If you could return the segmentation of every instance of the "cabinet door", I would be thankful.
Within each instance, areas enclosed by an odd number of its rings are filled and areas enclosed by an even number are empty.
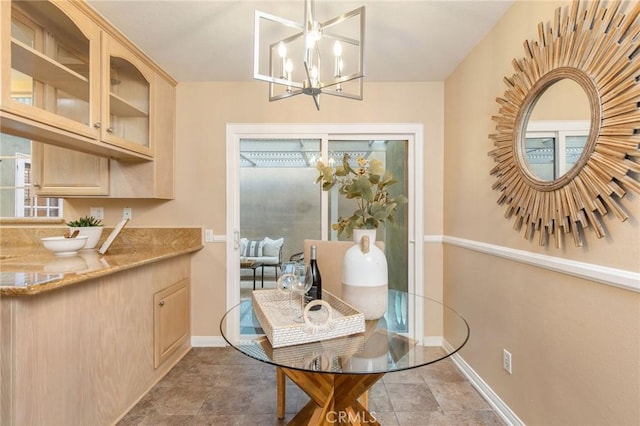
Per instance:
[[[100,69],[100,31],[97,26],[69,2],[25,1],[1,1],[0,6],[1,48],[2,54],[1,109],[6,112],[94,139],[98,139],[99,131],[94,127],[98,119]]]
[[[154,156],[153,161],[143,162],[122,161],[110,160],[111,187],[110,197],[115,198],[145,198],[168,199],[174,198],[174,162],[175,140],[175,85],[156,74],[154,82],[155,112],[153,117],[155,138],[153,142],[154,150]]]
[[[109,195],[109,159],[41,143],[33,143],[32,161],[34,174],[33,178],[34,186],[38,195],[47,196],[100,196]]]
[[[154,74],[150,68],[129,50],[107,34],[103,32],[103,63],[102,72],[105,77],[102,84],[102,108],[101,139],[105,142],[152,157],[154,153],[152,143],[153,139],[151,118],[153,114],[153,86]]]
[[[184,279],[155,294],[154,295],[154,362],[156,368],[184,342],[190,335],[190,310],[189,279]]]

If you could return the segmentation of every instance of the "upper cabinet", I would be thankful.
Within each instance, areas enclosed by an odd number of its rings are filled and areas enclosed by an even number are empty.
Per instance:
[[[1,57],[0,114],[3,132],[83,152],[116,159],[149,161],[155,156],[154,122],[154,101],[157,79],[168,80],[167,76],[84,2],[52,1],[14,1],[0,1],[0,37]]]
[[[99,110],[100,54],[100,29],[76,8],[67,3],[16,1],[3,1],[0,5],[2,61],[2,98],[3,124],[3,131],[11,118],[11,125],[26,131],[27,120],[32,120],[41,128],[48,126],[65,130],[95,140],[101,135],[96,126],[99,120]],[[12,124],[17,121],[23,125]]]
[[[172,199],[174,192],[175,113],[175,81],[113,27],[93,9],[82,1],[10,1],[0,0],[0,131],[40,143],[34,151],[34,186],[39,195],[71,197],[102,196],[117,198],[151,198]]]
[[[101,137],[103,141],[138,153],[151,156],[153,152],[151,144],[151,125],[150,121],[152,105],[152,85],[154,78],[153,71],[127,49],[111,37],[105,34],[103,38],[103,65],[102,74],[108,77],[102,80],[103,94],[101,108],[102,114]]]

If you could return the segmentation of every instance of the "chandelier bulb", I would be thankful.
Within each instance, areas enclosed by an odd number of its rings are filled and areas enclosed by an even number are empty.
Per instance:
[[[334,43],[333,50],[334,56],[339,57],[342,55],[342,47],[339,41],[337,41]]]
[[[286,56],[287,50],[285,45],[284,42],[281,41],[278,46],[278,51],[279,57],[284,59]]]

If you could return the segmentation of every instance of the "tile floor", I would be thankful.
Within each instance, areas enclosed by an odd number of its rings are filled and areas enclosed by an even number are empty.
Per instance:
[[[119,422],[118,426],[141,425],[260,425],[284,425],[308,402],[308,397],[289,381],[287,383],[286,418],[280,422],[276,417],[275,367],[251,359],[231,348],[194,348]],[[371,389],[368,408],[382,425],[503,425],[502,421],[457,369],[449,359],[416,369],[388,374]]]

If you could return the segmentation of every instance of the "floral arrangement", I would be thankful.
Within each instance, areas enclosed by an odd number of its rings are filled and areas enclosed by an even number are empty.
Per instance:
[[[332,229],[337,231],[340,236],[344,231],[349,239],[352,235],[354,229],[376,229],[384,222],[393,222],[397,206],[407,202],[407,198],[402,195],[391,197],[387,189],[398,182],[390,171],[384,169],[381,161],[375,159],[367,160],[361,156],[357,157],[358,168],[352,168],[349,163],[349,154],[344,154],[342,165],[335,167],[325,165],[322,160],[318,161],[316,166],[320,174],[315,182],[322,184],[322,190],[328,191],[338,184],[340,192],[345,198],[355,200],[357,208],[349,218],[339,217],[338,222],[332,225]]]

